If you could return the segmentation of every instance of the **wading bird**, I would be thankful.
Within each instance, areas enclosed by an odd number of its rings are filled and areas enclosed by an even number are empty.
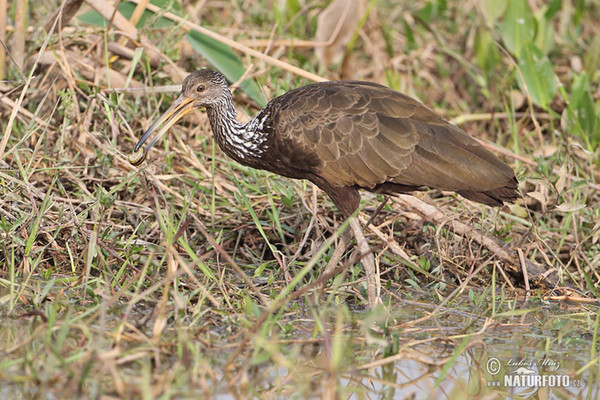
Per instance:
[[[497,206],[516,200],[518,183],[512,169],[460,129],[443,119],[421,103],[403,94],[381,85],[362,81],[332,81],[312,84],[292,90],[270,101],[252,120],[245,124],[238,122],[232,96],[224,75],[203,68],[187,76],[183,82],[181,95],[162,116],[157,119],[141,137],[129,159],[133,165],[141,164],[151,146],[184,115],[198,108],[205,108],[217,143],[228,156],[244,165],[269,171],[289,178],[308,179],[329,195],[333,202],[350,222],[366,272],[369,305],[373,307],[379,300],[375,262],[357,219],[353,216],[359,206],[359,189],[391,195],[432,188],[454,191],[468,199],[491,206]],[[332,270],[342,253],[337,252],[324,271]],[[342,233],[340,248],[345,249],[349,238]],[[144,149],[144,144],[152,135],[156,135]]]

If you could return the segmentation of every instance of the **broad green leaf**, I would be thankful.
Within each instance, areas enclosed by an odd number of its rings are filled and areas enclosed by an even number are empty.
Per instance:
[[[504,13],[506,9],[507,3],[506,1],[490,0],[481,0],[481,4],[483,5],[483,11],[486,21],[486,22],[489,27],[493,26],[497,19],[501,17]]]
[[[94,10],[82,14],[77,17],[80,21],[94,26],[107,27],[108,25],[108,21],[96,11]],[[180,12],[181,6],[177,0],[151,0],[150,3],[165,10],[176,13]],[[129,19],[133,13],[136,6],[136,4],[132,2],[123,2],[118,9],[123,16]],[[147,22],[156,15],[149,10],[145,10],[135,27],[139,28],[144,27]],[[155,20],[151,27],[154,28],[161,28],[173,26],[174,22],[166,18],[161,17]]]
[[[435,12],[433,3],[430,1],[426,3],[424,7],[419,10],[416,14],[417,16],[427,23],[430,23],[433,16]]]
[[[522,76],[522,80],[519,76],[518,83],[522,90],[528,92],[533,102],[547,110],[552,101],[556,92],[556,87],[555,76],[550,62],[546,55],[532,43],[529,43],[523,47],[521,56],[518,61],[518,66]]]
[[[231,82],[235,82],[245,73],[245,69],[241,60],[229,46],[196,31],[190,31],[186,36],[188,40],[196,52],[203,56],[211,65],[222,73]],[[255,81],[251,79],[247,79],[240,84],[240,88],[245,92],[262,108],[267,102]]]
[[[430,23],[434,20],[440,17],[447,9],[447,0],[433,0],[428,2],[415,14],[426,23]]]
[[[529,6],[527,0],[509,0],[506,12],[499,27],[504,42],[509,51],[519,57],[524,46],[533,40],[535,32],[535,22]]]

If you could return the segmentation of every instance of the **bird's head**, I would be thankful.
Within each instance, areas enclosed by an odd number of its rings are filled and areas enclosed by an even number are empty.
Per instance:
[[[161,137],[182,117],[195,109],[204,107],[211,108],[224,98],[223,93],[228,91],[227,81],[223,75],[215,71],[207,69],[201,69],[190,74],[183,81],[181,94],[174,102],[165,113],[160,116],[144,133],[136,145],[133,152],[129,158],[130,163],[134,165],[140,165],[144,160],[147,152],[156,142]],[[144,149],[143,144],[153,135],[156,135]]]
[[[228,87],[226,79],[221,73],[207,69],[202,69],[192,73],[185,78],[182,85],[182,91],[180,97],[187,101],[191,102],[191,108],[207,107],[208,108],[213,106],[224,97],[222,92],[228,91]]]

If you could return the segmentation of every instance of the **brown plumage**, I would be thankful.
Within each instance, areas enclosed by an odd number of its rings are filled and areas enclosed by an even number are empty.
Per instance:
[[[274,99],[248,124],[242,125],[235,120],[235,110],[225,78],[219,73],[209,70],[199,70],[189,75],[184,81],[180,98],[142,137],[136,147],[136,153],[153,132],[165,122],[157,138],[183,115],[195,108],[206,107],[210,122],[217,141],[222,150],[238,162],[255,168],[264,169],[287,177],[310,180],[327,193],[339,209],[347,215],[353,214],[359,204],[359,189],[389,194],[410,192],[428,187],[454,191],[471,200],[493,206],[498,206],[517,198],[517,181],[511,168],[461,130],[443,119],[421,103],[403,94],[374,83],[358,81],[335,81],[312,84],[292,90]],[[200,93],[198,87],[204,88]]]
[[[224,152],[240,163],[292,178],[310,180],[327,193],[336,206],[348,217],[359,207],[359,189],[388,194],[406,193],[428,187],[454,191],[471,200],[493,206],[516,200],[518,183],[511,168],[461,130],[443,119],[421,103],[405,95],[378,84],[359,81],[335,81],[312,84],[292,90],[272,100],[245,126],[237,121],[232,98],[225,79],[220,73],[204,69],[190,74],[183,82],[181,97],[143,134],[130,160],[137,165],[143,161],[147,151],[180,117],[196,108],[205,107],[217,142]],[[155,131],[157,135],[146,148],[141,147]],[[370,304],[374,300],[369,292]]]

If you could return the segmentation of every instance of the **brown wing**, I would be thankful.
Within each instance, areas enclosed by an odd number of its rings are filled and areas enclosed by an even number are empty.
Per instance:
[[[373,83],[341,81],[309,85],[292,91],[274,100],[270,106],[277,109],[274,129],[280,134],[280,142],[291,144],[288,148],[302,149],[319,160],[316,172],[333,186],[359,186],[370,190],[387,181],[408,186],[425,186],[457,191],[486,191],[505,186],[514,176],[512,169],[498,159],[469,136],[414,99],[385,87]]]

